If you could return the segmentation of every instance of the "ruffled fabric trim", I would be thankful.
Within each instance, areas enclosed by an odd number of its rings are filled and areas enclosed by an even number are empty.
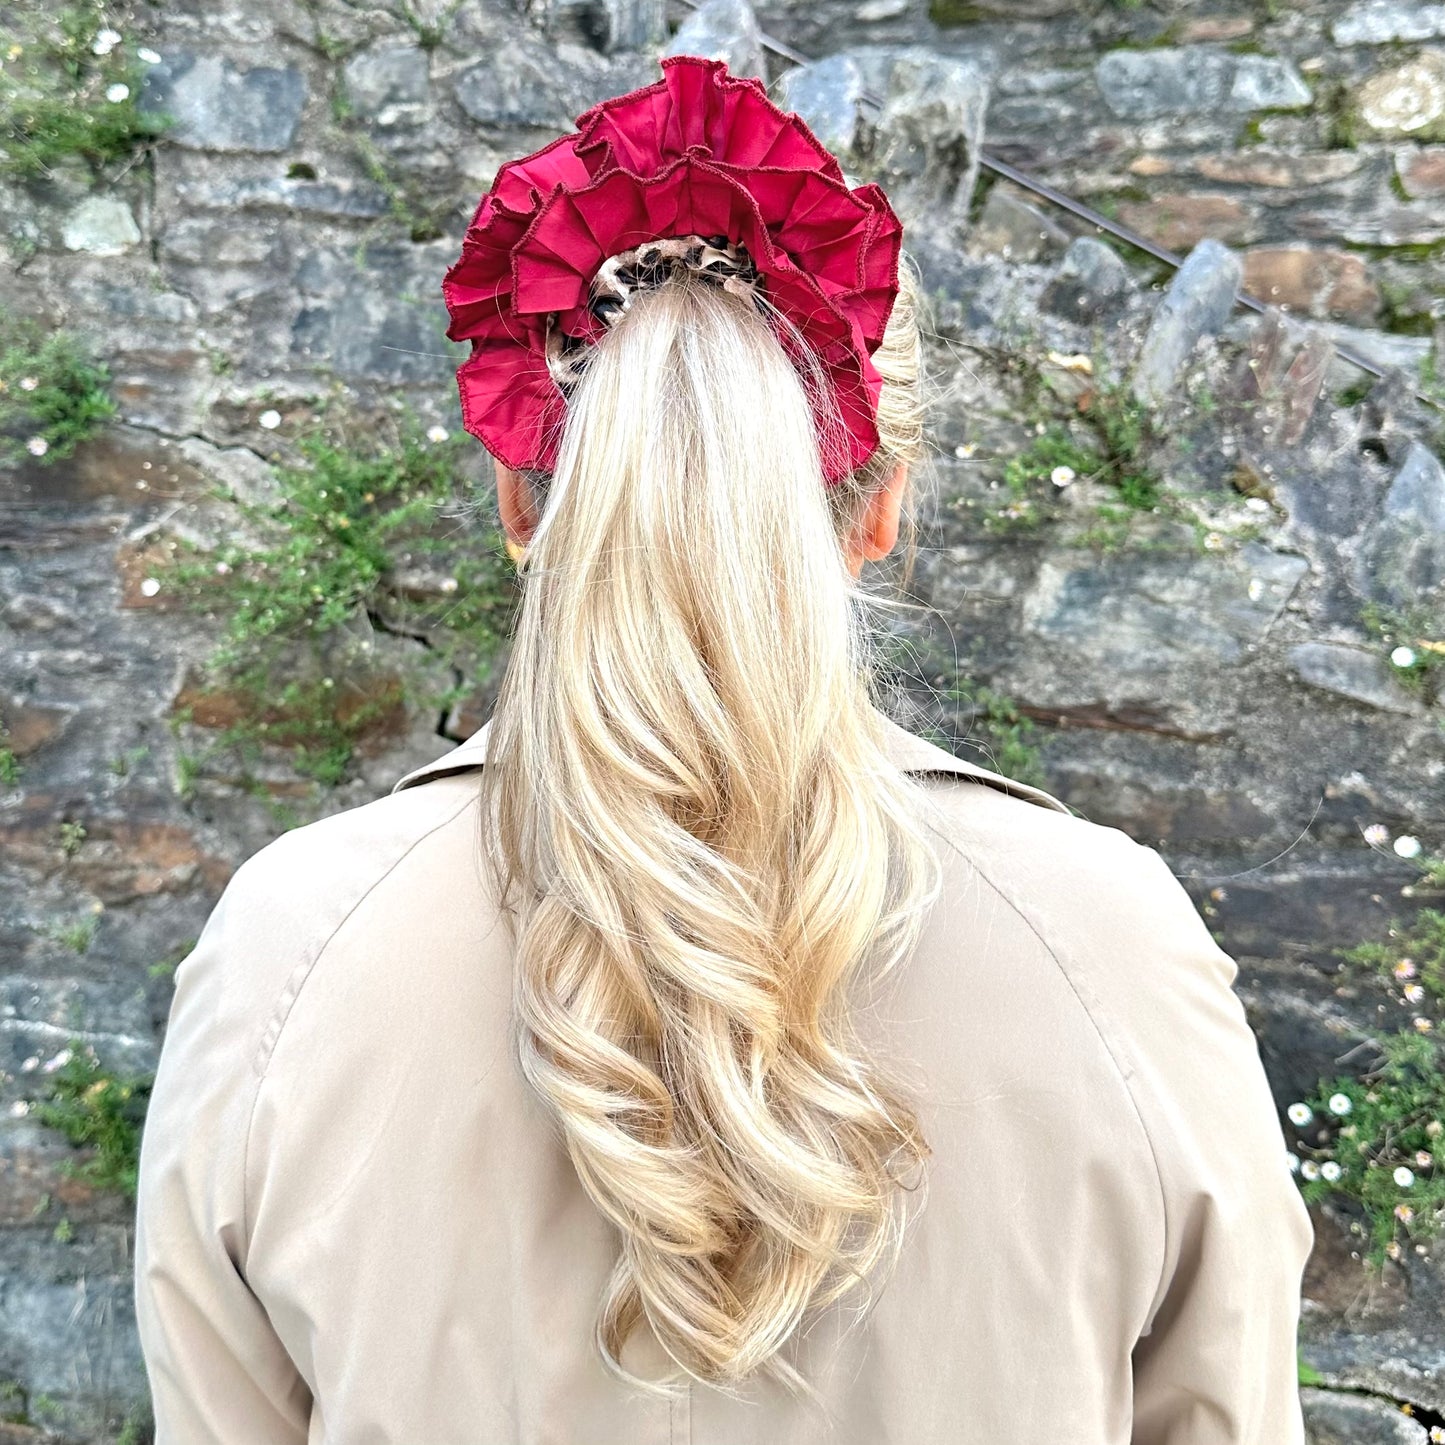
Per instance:
[[[457,371],[464,424],[504,463],[517,469],[553,469],[566,403],[546,364],[547,319],[571,336],[595,343],[604,329],[587,307],[591,280],[606,258],[653,239],[686,234],[721,235],[746,247],[764,281],[767,297],[822,361],[833,397],[815,397],[814,412],[825,476],[833,484],[866,462],[879,445],[875,417],[882,382],[872,362],[897,294],[902,226],[877,185],[849,188],[837,162],[800,119],[773,106],[758,80],[731,76],[721,61],[679,55],[663,59],[661,80],[601,103],[578,117],[578,131],[502,167],[468,227],[460,256],[442,280],[452,340],[472,342],[472,353]]]

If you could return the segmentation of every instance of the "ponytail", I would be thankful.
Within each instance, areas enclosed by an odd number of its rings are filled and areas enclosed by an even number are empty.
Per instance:
[[[903,1092],[864,1050],[851,1024],[858,988],[908,955],[937,886],[937,861],[918,820],[916,784],[889,761],[870,694],[865,599],[847,570],[839,537],[876,484],[919,450],[918,343],[909,275],[875,362],[885,379],[877,457],[837,487],[825,486],[806,379],[752,304],[697,279],[675,278],[643,294],[595,346],[568,406],[554,474],[536,480],[541,521],[530,542],[516,639],[493,719],[482,783],[489,855],[516,943],[515,1012],[523,1072],[556,1117],[584,1189],[620,1233],[621,1251],[598,1311],[597,1345],[617,1375],[653,1389],[621,1365],[623,1343],[644,1323],[683,1372],[726,1388],[760,1370],[807,1389],[780,1352],[809,1311],[840,1297],[892,1257],[902,1237],[902,1188],[919,1173],[929,1150]]]

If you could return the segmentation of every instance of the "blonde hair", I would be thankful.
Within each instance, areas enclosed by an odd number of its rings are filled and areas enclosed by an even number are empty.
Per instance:
[[[622,1345],[644,1321],[681,1372],[728,1389],[758,1370],[806,1392],[810,1387],[780,1352],[808,1313],[844,1295],[899,1248],[906,1190],[929,1152],[905,1093],[863,1048],[851,1024],[860,988],[908,955],[938,883],[938,863],[920,820],[920,786],[889,761],[869,691],[868,598],[848,573],[839,537],[893,467],[919,456],[922,433],[915,281],[909,271],[876,362],[884,378],[878,454],[853,477],[827,488],[808,400],[821,375],[790,361],[773,327],[747,302],[703,282],[677,277],[642,295],[595,347],[567,411],[555,472],[541,494],[514,646],[494,714],[483,782],[488,849],[516,943],[515,1012],[522,1069],[558,1121],[583,1187],[620,1234],[621,1251],[600,1305],[596,1341],[609,1368],[633,1384],[667,1390],[622,1366]]]

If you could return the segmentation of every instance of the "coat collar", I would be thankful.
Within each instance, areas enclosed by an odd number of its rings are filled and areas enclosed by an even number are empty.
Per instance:
[[[952,774],[962,776],[1054,810],[1071,814],[1072,810],[1060,800],[1041,788],[1012,779],[955,756],[943,748],[922,737],[908,731],[879,712],[885,731],[886,746],[890,759],[905,771],[917,774]],[[463,742],[437,759],[407,772],[389,790],[393,793],[441,777],[480,768],[485,761],[490,720]]]

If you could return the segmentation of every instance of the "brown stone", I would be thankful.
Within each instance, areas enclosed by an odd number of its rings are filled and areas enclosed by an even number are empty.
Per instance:
[[[97,1219],[118,1220],[126,1218],[134,1207],[124,1198],[102,1190],[73,1175],[67,1166],[81,1164],[95,1152],[75,1149],[52,1131],[45,1131],[27,1120],[21,1125],[10,1125],[0,1136],[0,1226],[26,1225],[59,1213],[52,1206],[60,1206],[73,1224]]]
[[[7,814],[5,830],[0,835],[0,857],[41,877],[60,876],[103,903],[112,904],[165,893],[185,892],[199,881],[213,891],[224,885],[234,868],[229,862],[206,852],[188,827],[153,819],[81,817],[86,834],[69,858],[61,851],[59,821],[77,816],[72,808],[55,794],[27,794],[18,807]]]
[[[3,744],[17,757],[25,757],[61,736],[73,715],[67,710],[26,703],[12,697],[0,698],[0,726],[4,729]]]
[[[1364,161],[1357,153],[1346,151],[1302,155],[1255,146],[1245,151],[1199,155],[1192,160],[1193,168],[1201,176],[1212,181],[1275,188],[1294,188],[1316,186],[1347,177],[1360,169]]]
[[[147,432],[110,424],[78,447],[72,456],[49,464],[26,456],[15,466],[0,473],[0,507],[71,506],[107,498],[137,504],[152,500],[164,502],[182,498],[199,498],[205,494],[205,480],[200,472],[182,457],[178,446]]]
[[[1233,16],[1205,17],[1185,22],[1177,32],[1175,43],[1182,44],[1201,42],[1233,40],[1251,34],[1255,27],[1254,21],[1250,16],[1237,15]]]
[[[1257,221],[1251,209],[1237,198],[1209,193],[1166,194],[1147,202],[1131,202],[1120,205],[1120,220],[1165,248],[1185,253],[1207,235],[1229,244],[1245,244],[1257,232]]]
[[[117,550],[116,561],[122,584],[119,606],[126,609],[140,608],[168,610],[179,606],[179,599],[165,583],[166,570],[174,559],[175,542],[153,535],[138,542],[123,542]],[[144,585],[148,578],[160,582],[160,589],[148,596]]]
[[[1423,147],[1401,148],[1395,152],[1395,166],[1402,186],[1412,198],[1419,198],[1445,195],[1445,145],[1432,145]]]
[[[1144,176],[1155,176],[1172,173],[1176,165],[1171,158],[1151,152],[1147,152],[1138,156],[1128,164],[1127,169],[1132,174]]]
[[[1311,317],[1367,324],[1378,314],[1382,299],[1362,257],[1349,252],[1305,246],[1261,246],[1248,249],[1243,256],[1245,290],[1264,302]]]

